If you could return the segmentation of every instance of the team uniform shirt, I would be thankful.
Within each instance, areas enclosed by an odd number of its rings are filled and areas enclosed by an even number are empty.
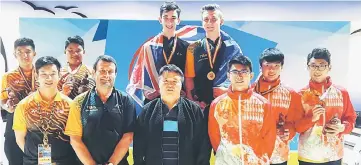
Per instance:
[[[355,126],[356,114],[347,91],[341,87],[333,84],[329,76],[325,83],[316,83],[310,80],[309,85],[304,88],[300,91],[302,98],[303,110],[294,114],[294,118],[296,122],[295,125],[296,130],[300,133],[298,149],[299,160],[312,163],[323,163],[342,159],[344,151],[344,134],[349,134]],[[335,117],[340,119],[342,124],[345,124],[345,131],[335,136],[327,136],[323,134],[323,126]],[[312,122],[312,108],[318,103],[320,98],[324,98],[322,101],[326,110],[326,116],[321,115],[319,120],[315,122]]]
[[[95,86],[95,81],[91,78],[92,76],[91,69],[89,69],[86,65],[82,64],[78,66],[78,68],[72,71],[71,72],[70,66],[61,68],[60,73],[61,77],[59,82],[58,84],[58,88],[61,92],[62,88],[63,84],[64,84],[68,81],[71,81],[73,85],[73,89],[72,89],[70,94],[69,95],[70,98],[73,99],[80,94],[81,94],[81,90],[80,92],[79,89],[84,81],[86,81],[86,85],[89,90]]]
[[[288,113],[294,111],[298,111],[302,110],[301,97],[297,92],[281,83],[280,78],[273,82],[268,82],[264,80],[263,76],[260,76],[258,80],[252,85],[255,92],[261,95],[267,99],[271,104],[272,111],[274,112],[277,119],[277,123],[283,122],[284,124],[283,129],[289,129],[290,137],[287,141],[283,141],[279,136],[277,136],[274,150],[272,154],[271,160],[271,164],[280,164],[288,161],[289,156],[290,144],[289,146],[290,141],[294,136],[296,132],[293,125],[293,121],[289,120],[292,118],[288,118]]]
[[[12,71],[5,73],[2,77],[2,82],[0,92],[1,90],[0,99],[1,100],[7,100],[8,98],[8,92],[5,90],[9,89],[12,91],[14,91],[17,98],[20,101],[29,95],[30,93],[35,91],[38,85],[37,85],[35,77],[35,72],[34,68],[31,72],[23,72],[20,68],[20,67]],[[6,117],[7,121],[5,135],[5,137],[15,137],[14,131],[12,130],[13,120],[13,113],[7,113]]]
[[[23,131],[27,132],[25,139],[24,156],[24,164],[38,164],[38,145],[43,143],[43,138],[44,132],[48,133],[49,144],[51,144],[51,157],[53,163],[62,164],[74,164],[76,160],[75,152],[73,150],[69,142],[69,136],[65,135],[64,132],[65,126],[67,121],[72,100],[58,91],[53,101],[49,102],[42,99],[38,90],[21,101],[16,108],[14,115],[13,131]]]
[[[228,92],[216,98],[212,103],[210,109],[208,127],[208,131],[213,150],[216,151],[215,160],[215,165],[256,164],[269,164],[271,155],[274,148],[276,137],[276,119],[267,100],[250,89],[243,92],[233,92],[230,87]]]

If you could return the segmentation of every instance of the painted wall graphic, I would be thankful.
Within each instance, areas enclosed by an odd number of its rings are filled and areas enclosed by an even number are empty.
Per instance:
[[[276,47],[285,53],[285,64],[282,76],[283,82],[289,86],[297,90],[305,86],[308,82],[309,78],[306,66],[306,58],[313,48],[318,47],[325,47],[329,49],[332,54],[332,60],[333,70],[331,74],[335,83],[346,87],[349,91],[354,105],[356,109],[360,110],[361,99],[357,99],[357,93],[353,93],[352,90],[358,87],[347,86],[348,80],[343,77],[348,71],[348,67],[342,67],[348,65],[349,61],[347,57],[349,49],[350,22],[346,21],[240,21],[226,21],[221,29],[227,33],[239,44],[244,54],[250,57],[253,62],[255,75],[259,75],[259,70],[258,57],[265,48]],[[64,54],[65,39],[70,36],[78,35],[84,38],[85,44],[86,57],[83,58],[86,65],[92,66],[97,56],[104,54],[113,56],[118,61],[118,74],[116,80],[116,87],[124,91],[128,83],[128,78],[129,66],[135,52],[144,41],[160,32],[161,28],[158,21],[154,20],[146,20],[142,21],[130,20],[81,19],[43,18],[21,18],[19,25],[21,37],[31,37],[36,44],[38,57],[49,55],[55,56],[61,61],[63,65],[66,65],[66,58]],[[178,28],[188,25],[192,25],[201,26],[201,21],[183,21]],[[197,38],[205,37],[203,32],[197,31],[197,34],[190,34]],[[291,147],[293,150],[297,148],[297,139],[295,139]]]

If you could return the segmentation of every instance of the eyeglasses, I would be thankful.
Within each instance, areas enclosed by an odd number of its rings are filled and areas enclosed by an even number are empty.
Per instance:
[[[312,65],[308,65],[309,68],[314,71],[318,70],[319,71],[324,71],[328,66],[328,64],[320,65],[310,64]]]
[[[250,72],[251,71],[245,69],[243,70],[238,71],[240,70],[233,70],[229,71],[230,73],[236,75],[241,76],[245,76],[249,74]]]

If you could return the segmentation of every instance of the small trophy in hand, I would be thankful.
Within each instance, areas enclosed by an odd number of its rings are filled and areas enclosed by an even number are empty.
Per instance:
[[[341,123],[340,119],[338,119],[338,115],[336,113],[325,125],[322,132],[324,135],[327,135],[328,132],[334,130],[328,126],[330,125],[336,125],[340,123]]]
[[[278,122],[276,127],[277,127],[278,136],[279,135],[281,136],[285,134],[285,127],[284,129],[285,122],[284,115],[281,113],[280,112]]]
[[[6,88],[5,91],[6,91],[8,96],[8,101],[7,99],[6,104],[8,107],[8,111],[12,113],[19,102],[20,101],[15,92],[16,91],[14,91],[10,88]]]
[[[79,95],[81,93],[83,93],[89,90],[90,89],[89,86],[90,80],[88,79],[88,75],[86,75],[80,82],[78,90]]]

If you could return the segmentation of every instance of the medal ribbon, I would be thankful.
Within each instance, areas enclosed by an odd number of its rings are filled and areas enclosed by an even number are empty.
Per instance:
[[[205,41],[207,42],[206,43],[207,53],[211,69],[213,69],[214,66],[213,66],[215,62],[216,57],[219,49],[220,49],[221,43],[221,37],[219,37],[219,39],[217,43],[217,45],[215,49],[214,55],[213,56],[213,60],[212,58],[210,48],[207,37]]]
[[[170,55],[169,59],[167,59],[166,52],[165,54],[164,47],[163,48],[163,54],[166,64],[169,64],[175,52],[177,41],[177,36],[175,36],[174,41],[173,47],[171,52]]]

